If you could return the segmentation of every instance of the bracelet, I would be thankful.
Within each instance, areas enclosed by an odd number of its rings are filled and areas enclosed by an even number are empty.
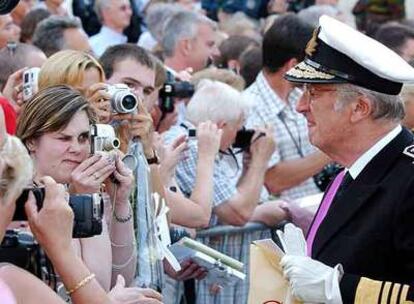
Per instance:
[[[113,212],[113,216],[117,222],[121,223],[125,223],[131,220],[131,219],[133,215],[132,208],[130,204],[128,202],[129,208],[129,214],[125,217],[120,217],[116,214],[115,210],[115,206]]]
[[[133,242],[129,244],[117,244],[111,241],[111,246],[115,247],[116,248],[123,248],[128,247],[132,245],[134,248],[136,245],[135,237],[133,241]]]
[[[72,294],[79,289],[87,284],[94,278],[95,278],[95,274],[93,273],[83,279],[73,288],[66,292],[66,294],[70,296]]]
[[[112,262],[112,268],[113,270],[117,270],[117,271],[121,270],[127,266],[128,265],[129,265],[132,260],[136,257],[136,253],[134,249],[131,255],[124,264],[119,264],[121,265],[113,264]]]

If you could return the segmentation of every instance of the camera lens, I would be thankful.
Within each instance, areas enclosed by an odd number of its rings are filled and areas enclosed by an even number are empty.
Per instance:
[[[125,110],[130,111],[134,110],[135,109],[137,105],[137,101],[135,97],[132,95],[127,95],[123,97],[122,102],[122,106]]]

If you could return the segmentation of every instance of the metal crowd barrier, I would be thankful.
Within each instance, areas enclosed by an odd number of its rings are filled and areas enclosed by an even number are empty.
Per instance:
[[[261,230],[265,231],[266,230],[270,230],[271,234],[273,240],[278,243],[278,239],[276,236],[276,230],[284,228],[283,227],[288,221],[283,221],[274,227],[270,227],[262,223],[254,222],[250,222],[243,226],[242,227],[227,225],[216,226],[211,228],[202,230],[198,230],[196,235],[196,239],[201,239],[220,236],[224,237],[222,246],[224,247],[227,243],[228,237],[238,234],[243,234]]]

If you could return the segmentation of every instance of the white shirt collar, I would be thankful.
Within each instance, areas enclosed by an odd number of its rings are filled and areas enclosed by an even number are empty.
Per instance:
[[[353,165],[349,168],[349,172],[354,181],[357,177],[371,160],[389,143],[403,130],[400,124],[391,131],[375,144],[367,151],[355,161]]]
[[[104,25],[103,25],[101,29],[100,33],[104,35],[106,39],[110,39],[111,41],[115,41],[121,43],[126,43],[127,41],[127,36],[115,31],[112,29]]]

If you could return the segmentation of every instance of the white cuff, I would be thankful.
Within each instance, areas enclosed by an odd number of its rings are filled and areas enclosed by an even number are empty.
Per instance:
[[[337,264],[334,268],[331,274],[331,277],[325,282],[330,285],[326,287],[326,296],[327,300],[326,304],[343,304],[342,300],[339,284],[343,274],[343,269],[341,264]]]

